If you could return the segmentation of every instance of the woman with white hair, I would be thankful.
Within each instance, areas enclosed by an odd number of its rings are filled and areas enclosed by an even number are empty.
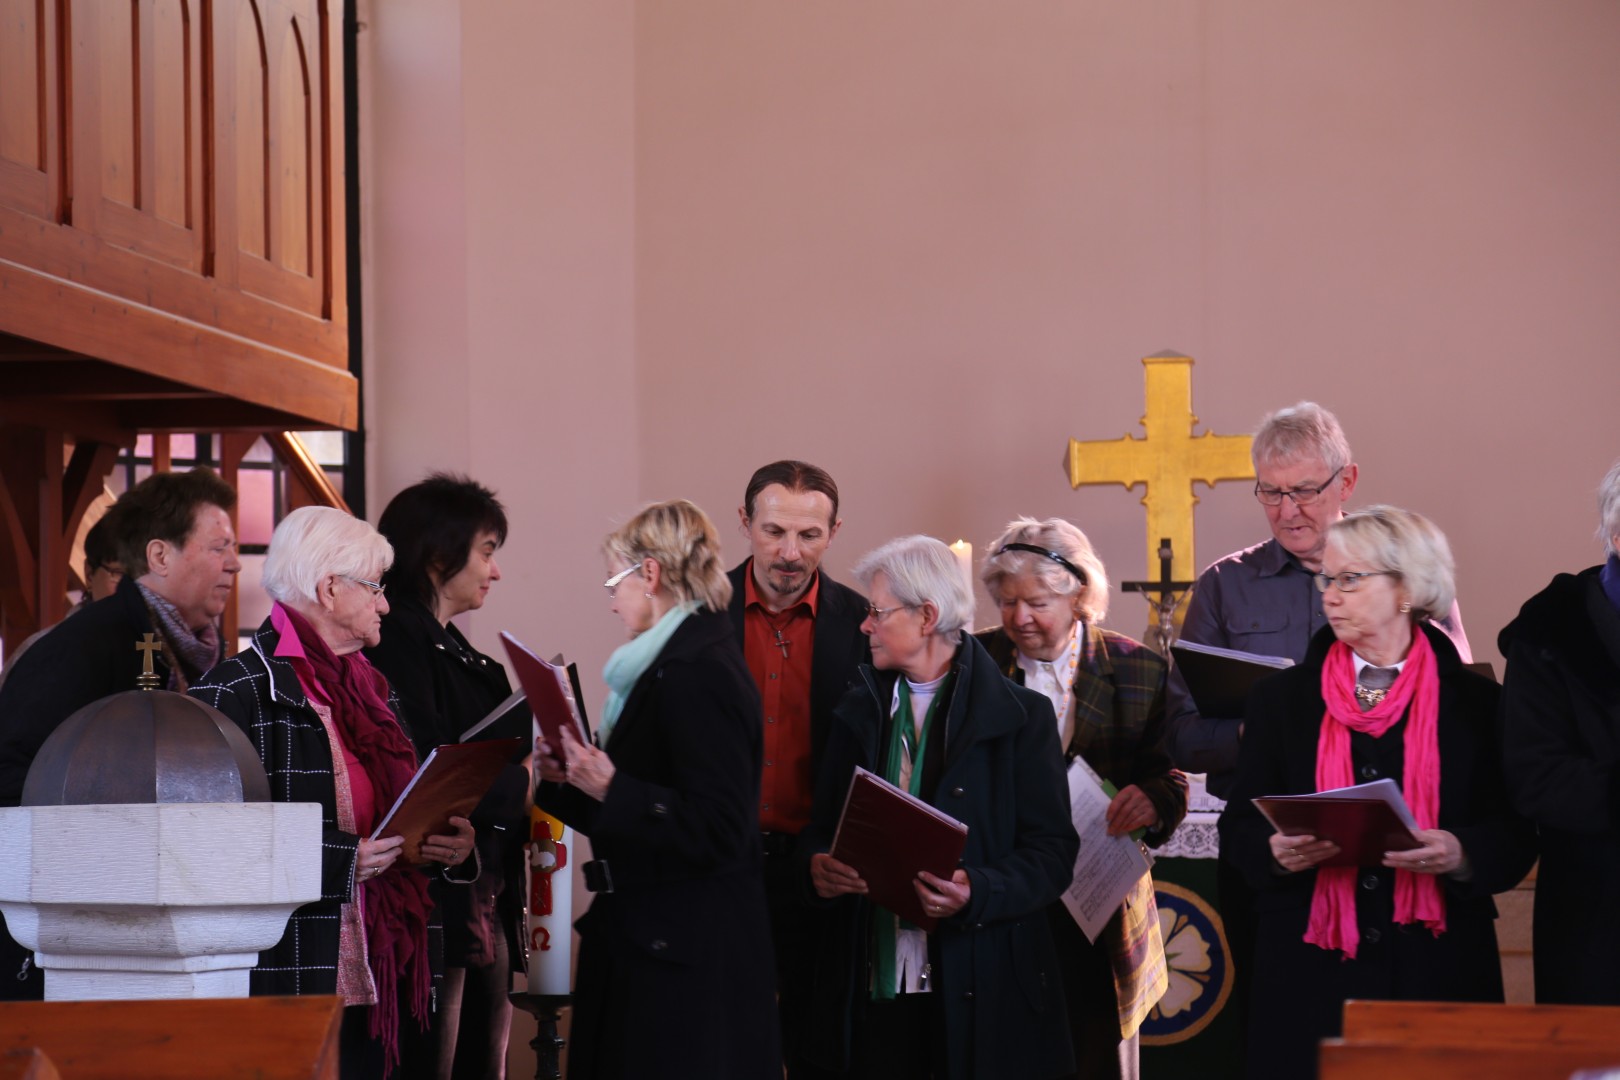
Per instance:
[[[815,893],[833,907],[816,987],[810,1056],[824,1067],[860,1078],[1062,1077],[1074,1070],[1062,984],[1045,910],[1069,884],[1079,843],[1072,825],[1054,714],[1047,698],[1008,681],[965,627],[973,614],[973,599],[950,548],[933,537],[915,536],[889,542],[861,560],[854,570],[872,598],[862,629],[871,641],[872,665],[863,667],[835,713],[816,787],[811,822],[801,837]],[[959,868],[947,879],[923,871],[913,883],[920,903],[940,922],[928,933],[865,901],[866,884],[851,867],[827,855],[854,769],[862,766],[968,824],[967,845]]]
[[[1066,520],[1018,518],[991,543],[980,577],[1000,612],[1002,625],[977,636],[1005,676],[1048,697],[1056,713],[1060,742],[1068,764],[1080,758],[1098,778],[1116,789],[1107,811],[1110,835],[1122,836],[1144,829],[1143,839],[1154,848],[1166,841],[1186,814],[1187,784],[1164,750],[1166,661],[1142,643],[1098,626],[1107,611],[1109,587],[1104,566],[1083,531]],[[1139,1074],[1139,1024],[1164,991],[1164,957],[1152,908],[1152,879],[1148,875],[1110,920],[1096,943],[1090,942],[1061,902],[1047,910],[1061,961],[1079,1078],[1133,1077]]]
[[[1620,1004],[1620,929],[1608,915],[1620,905],[1620,599],[1620,462],[1616,462],[1599,485],[1599,535],[1606,561],[1576,574],[1561,574],[1526,604],[1498,638],[1506,663],[1502,707],[1509,785],[1516,807],[1538,824],[1541,850],[1534,909],[1534,984],[1537,1003]]]
[[[380,580],[392,561],[392,546],[368,524],[334,508],[306,507],[290,513],[273,532],[261,579],[274,604],[248,649],[210,670],[189,692],[235,720],[252,741],[265,767],[276,801],[320,803],[323,824],[321,899],[297,909],[280,944],[262,954],[249,979],[252,994],[337,994],[345,1000],[341,1054],[342,1077],[387,1076],[402,1060],[402,1045],[428,1026],[431,980],[427,932],[431,909],[425,875],[400,862],[402,838],[368,839],[417,769],[416,751],[399,721],[389,685],[360,652],[379,641],[380,616],[388,610]],[[468,821],[453,817],[454,834],[426,838],[421,851],[433,869],[447,874],[467,861],[475,837]],[[406,1066],[431,1069],[433,1055],[418,1053],[413,1042]]]
[[[1331,525],[1317,579],[1329,625],[1315,636],[1303,663],[1259,682],[1251,695],[1235,785],[1220,823],[1221,857],[1233,861],[1257,892],[1258,931],[1250,1015],[1248,1067],[1251,1077],[1315,1076],[1318,1040],[1339,1035],[1345,999],[1501,1001],[1503,994],[1492,894],[1510,889],[1525,875],[1535,857],[1534,829],[1509,806],[1496,722],[1497,685],[1465,667],[1450,640],[1429,621],[1450,608],[1454,594],[1452,556],[1443,534],[1424,517],[1392,507],[1369,507]],[[1397,783],[1416,821],[1416,849],[1385,852],[1377,865],[1322,867],[1340,851],[1330,840],[1276,833],[1249,800],[1257,797],[1326,791],[1386,778]]]

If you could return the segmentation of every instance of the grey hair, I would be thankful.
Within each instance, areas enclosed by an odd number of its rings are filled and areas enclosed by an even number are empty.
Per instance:
[[[1251,449],[1251,460],[1255,466],[1319,459],[1333,472],[1343,469],[1352,462],[1351,450],[1338,420],[1331,412],[1314,402],[1302,401],[1295,405],[1277,410],[1264,417],[1253,438]]]
[[[272,598],[292,607],[317,601],[318,584],[329,575],[353,579],[379,580],[393,561],[392,545],[368,523],[336,508],[311,506],[298,509],[287,515],[273,532],[262,572],[262,586]]]
[[[1620,542],[1615,539],[1620,533],[1620,460],[1617,460],[1604,477],[1598,488],[1599,526],[1597,535],[1606,550],[1620,554]]]
[[[1407,593],[1415,619],[1434,619],[1449,612],[1455,599],[1455,564],[1448,542],[1439,528],[1422,515],[1392,506],[1377,505],[1350,512],[1328,528],[1327,541],[1338,545],[1345,554],[1367,561],[1372,569],[1397,573]]]
[[[915,608],[930,602],[938,612],[936,632],[954,642],[960,640],[960,631],[970,623],[976,610],[974,600],[957,558],[943,541],[924,535],[914,535],[889,541],[866,555],[854,566],[854,576],[868,589],[876,575],[881,574],[886,578],[889,590],[901,604]]]
[[[1038,519],[1019,517],[1008,524],[1000,536],[991,542],[979,578],[993,598],[998,598],[999,589],[1006,579],[1023,575],[1030,575],[1054,595],[1070,597],[1078,617],[1089,625],[1101,622],[1106,614],[1110,598],[1109,583],[1103,563],[1086,536],[1078,527],[1061,518]],[[1005,546],[1013,543],[1027,544],[1056,552],[1085,575],[1084,583],[1065,567],[1049,557],[1025,551],[1001,551]]]

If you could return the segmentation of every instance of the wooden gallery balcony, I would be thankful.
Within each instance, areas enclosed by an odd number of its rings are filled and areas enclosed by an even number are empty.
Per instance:
[[[245,432],[357,426],[359,386],[349,370],[346,280],[342,3],[332,0],[0,0],[0,601],[7,633],[55,617],[66,577],[62,538],[74,536],[91,488],[99,489],[117,451],[141,431]]]

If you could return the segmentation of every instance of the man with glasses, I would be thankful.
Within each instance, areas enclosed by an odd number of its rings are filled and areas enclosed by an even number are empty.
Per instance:
[[[783,460],[759,468],[750,479],[739,514],[741,530],[750,543],[750,557],[729,573],[733,591],[729,610],[763,703],[764,757],[759,814],[765,857],[765,880],[777,965],[782,1043],[790,1080],[816,1075],[799,1057],[821,915],[806,904],[794,851],[798,833],[809,821],[814,782],[834,710],[859,665],[871,659],[867,639],[859,629],[868,611],[866,598],[822,573],[818,565],[839,528],[837,485],[825,470],[801,461]]]
[[[1265,416],[1254,438],[1251,452],[1257,478],[1255,494],[1271,529],[1272,538],[1216,561],[1198,577],[1181,634],[1181,640],[1301,661],[1313,635],[1326,625],[1320,594],[1311,577],[1320,572],[1327,528],[1339,519],[1360,478],[1345,436],[1334,414],[1312,402],[1303,402]],[[1177,765],[1189,772],[1206,774],[1206,787],[1212,794],[1223,798],[1234,778],[1243,718],[1200,716],[1179,674],[1173,671],[1168,684],[1169,731],[1167,746]],[[1456,607],[1436,624],[1452,638],[1465,662],[1472,658]]]
[[[1311,638],[1327,624],[1318,583],[1328,527],[1340,519],[1360,477],[1345,436],[1334,414],[1312,402],[1301,402],[1265,416],[1250,449],[1257,479],[1254,493],[1271,530],[1271,539],[1215,561],[1198,578],[1180,636],[1184,641],[1303,661]],[[1235,778],[1243,717],[1207,717],[1200,715],[1178,670],[1172,669],[1167,685],[1168,732],[1166,746],[1177,766],[1190,773],[1203,773],[1208,793],[1224,799]],[[1239,872],[1223,859],[1217,865],[1217,888],[1236,981],[1230,1000],[1240,1038],[1243,1031],[1255,932],[1253,893]],[[1454,640],[1465,662],[1472,658],[1455,606],[1449,616],[1435,623]]]
[[[223,658],[225,630],[218,624],[241,566],[231,514],[237,493],[212,470],[199,468],[183,473],[155,473],[125,493],[102,520],[111,528],[124,574],[112,594],[55,627],[18,660],[0,692],[0,805],[18,805],[27,772],[44,740],[68,717],[85,705],[115,693],[135,689],[144,661],[136,646],[148,632],[154,634],[160,647],[152,663],[164,689],[183,691]],[[0,999],[22,1000],[42,997],[43,981],[32,964],[32,954],[0,933]]]

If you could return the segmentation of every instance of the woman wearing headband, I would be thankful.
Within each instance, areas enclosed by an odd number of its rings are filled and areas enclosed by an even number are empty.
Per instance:
[[[1153,847],[1164,842],[1186,814],[1187,784],[1164,750],[1166,663],[1159,655],[1131,638],[1098,627],[1108,605],[1109,587],[1104,568],[1082,530],[1063,520],[1019,518],[991,544],[980,577],[999,609],[1003,625],[977,636],[1006,676],[1047,696],[1053,704],[1067,764],[1081,758],[1091,771],[1118,790],[1108,806],[1109,833],[1118,836],[1145,829],[1143,837]],[[1163,951],[1144,916],[1153,891],[1147,876],[1093,944],[1060,902],[1047,910],[1061,960],[1079,1078],[1133,1077],[1138,1073],[1137,1025],[1162,993]]]

